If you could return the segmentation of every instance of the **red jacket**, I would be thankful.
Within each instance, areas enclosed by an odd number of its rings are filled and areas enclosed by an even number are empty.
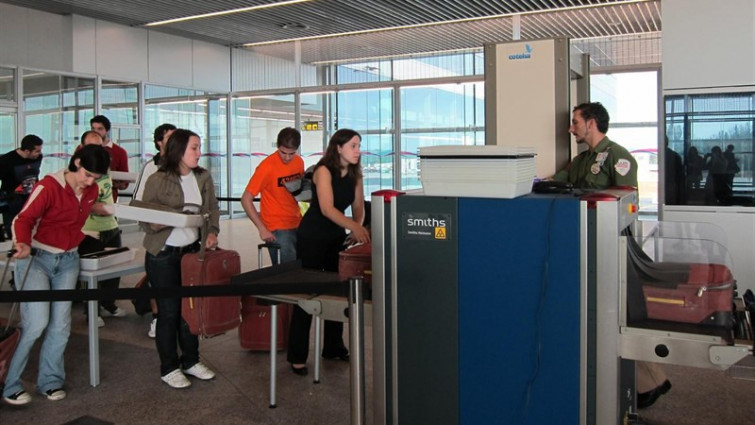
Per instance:
[[[113,142],[108,146],[103,146],[108,153],[111,159],[109,170],[116,171],[127,172],[129,171],[128,164],[128,155],[127,151],[123,148],[117,145]],[[113,194],[113,198],[116,203],[117,201],[118,190],[114,188],[112,190]]]
[[[72,250],[78,246],[85,236],[81,230],[98,195],[98,188],[96,184],[84,189],[80,201],[75,195],[73,189],[65,182],[63,169],[56,173],[47,175],[35,185],[33,190],[20,213],[16,217],[13,222],[13,230],[14,242],[20,242],[55,253]]]

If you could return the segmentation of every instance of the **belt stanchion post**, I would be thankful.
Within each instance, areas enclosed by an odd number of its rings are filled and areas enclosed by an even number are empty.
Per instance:
[[[270,315],[271,324],[270,349],[270,403],[269,408],[276,408],[276,385],[277,375],[276,371],[277,357],[277,321],[278,307],[277,303],[271,304]]]
[[[315,322],[315,351],[315,364],[314,383],[320,383],[320,378],[321,360],[320,362],[322,347],[322,325],[323,321],[322,316],[314,315],[313,319]]]
[[[350,392],[351,420],[351,425],[362,425],[366,423],[365,386],[364,343],[364,277],[359,276],[350,278],[349,282],[350,286],[349,295],[349,327],[351,354],[350,357],[350,382],[351,388]]]

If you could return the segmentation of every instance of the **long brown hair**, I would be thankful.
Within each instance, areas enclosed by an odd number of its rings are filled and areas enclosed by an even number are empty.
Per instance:
[[[186,129],[176,129],[171,135],[165,146],[165,151],[162,156],[159,171],[163,171],[169,174],[180,175],[180,163],[187,148],[190,137],[194,136],[199,137],[196,133]],[[202,167],[198,166],[192,170],[196,175],[200,174],[205,171]]]
[[[349,129],[340,129],[333,134],[329,141],[328,146],[322,159],[318,162],[317,166],[324,165],[332,172],[339,176],[342,168],[338,151],[338,147],[343,146],[355,136],[362,140],[361,135],[356,131]],[[359,161],[355,164],[349,164],[347,168],[347,176],[352,179],[356,180],[362,177],[361,155]]]

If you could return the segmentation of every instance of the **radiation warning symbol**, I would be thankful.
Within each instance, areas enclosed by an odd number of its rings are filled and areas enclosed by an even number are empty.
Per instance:
[[[447,236],[445,227],[435,227],[435,231],[434,235],[435,239],[446,239]]]

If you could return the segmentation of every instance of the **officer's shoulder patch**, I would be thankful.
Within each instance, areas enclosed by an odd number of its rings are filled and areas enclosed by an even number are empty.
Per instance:
[[[614,167],[617,173],[622,176],[626,176],[631,170],[631,163],[629,160],[625,159],[622,158],[617,161]]]

